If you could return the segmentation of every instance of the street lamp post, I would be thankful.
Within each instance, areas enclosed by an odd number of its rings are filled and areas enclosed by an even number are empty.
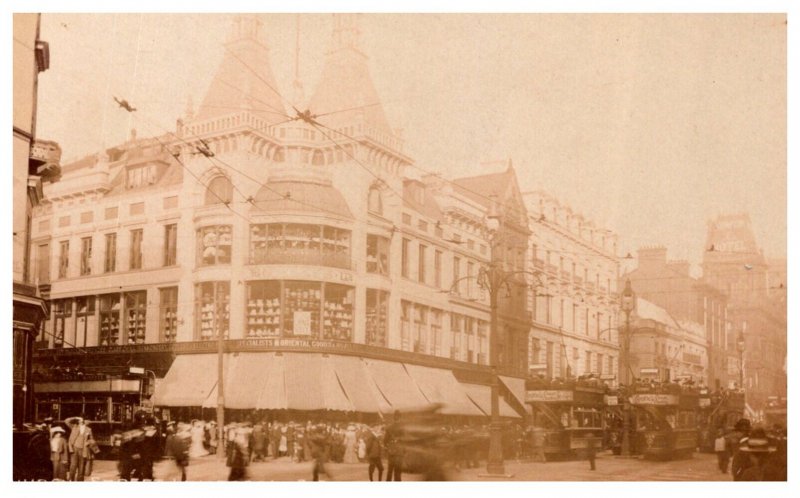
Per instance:
[[[213,289],[214,295],[214,313],[212,317],[212,329],[217,335],[218,376],[217,383],[217,403],[216,412],[218,437],[217,442],[217,453],[219,458],[226,458],[224,435],[225,437],[224,420],[224,381],[223,377],[224,365],[224,337],[218,322],[217,315],[219,312],[218,293],[216,287]]]
[[[498,368],[499,364],[498,337],[498,294],[501,275],[497,274],[502,271],[495,266],[495,237],[500,224],[500,220],[493,202],[487,217],[487,227],[490,233],[491,240],[490,263],[488,269],[483,271],[480,281],[490,294],[490,334],[489,343],[490,363],[492,374],[492,381],[490,393],[491,405],[489,437],[489,447],[486,470],[489,475],[505,475],[505,471],[503,459],[502,436],[502,428],[499,413],[499,383]]]
[[[629,354],[631,330],[630,327],[630,316],[635,307],[636,298],[631,286],[630,279],[627,279],[621,298],[621,308],[626,316],[626,324],[622,347],[622,353],[624,377],[623,377],[626,389],[630,389],[630,361]],[[624,397],[623,428],[621,455],[628,458],[631,454],[630,445],[631,416],[629,399],[627,395]]]
[[[739,389],[742,390],[744,389],[744,384],[743,379],[744,375],[743,364],[743,355],[745,348],[745,342],[743,330],[740,330],[737,339],[737,351],[739,355]]]

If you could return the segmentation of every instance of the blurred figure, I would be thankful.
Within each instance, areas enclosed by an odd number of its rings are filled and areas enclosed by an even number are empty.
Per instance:
[[[763,429],[754,429],[748,438],[746,443],[741,446],[740,453],[749,459],[749,464],[740,474],[738,481],[761,481],[774,480],[776,472],[774,466],[768,457],[770,454],[775,452],[775,448],[769,445],[769,441]]]
[[[198,420],[194,420],[192,424],[191,435],[191,445],[189,451],[189,457],[195,458],[205,456],[209,454],[204,445],[205,437],[205,425],[203,421]]]
[[[259,420],[253,427],[253,462],[259,462],[264,460],[266,454],[267,442],[267,438],[264,426]]]
[[[343,463],[350,464],[358,463],[356,427],[352,424],[349,424],[344,434],[344,448]]]
[[[166,455],[174,460],[176,466],[181,476],[181,481],[187,481],[187,473],[186,469],[189,462],[189,448],[191,441],[191,437],[189,425],[181,423],[177,427],[170,425],[167,430],[166,449]]]
[[[325,464],[328,458],[330,449],[330,441],[327,429],[321,425],[317,425],[309,436],[308,436],[311,448],[311,455],[314,460],[312,471],[312,481],[319,481],[320,474],[324,474],[333,480],[331,476],[326,469]]]
[[[68,449],[70,453],[69,481],[84,481],[84,464],[87,441],[91,436],[91,429],[87,426],[83,417],[75,417],[71,424],[71,430],[68,442]]]
[[[545,442],[545,430],[537,427],[533,431],[532,439],[533,449],[533,460],[536,462],[546,462],[546,458],[544,450]]]
[[[384,468],[382,462],[382,457],[383,451],[379,437],[375,430],[368,429],[365,435],[365,451],[369,463],[368,470],[369,481],[373,481],[374,470],[377,468],[378,472],[378,481],[382,481],[383,472]]]
[[[751,424],[749,419],[741,419],[734,425],[734,430],[728,436],[728,447],[732,449],[731,468],[731,473],[734,481],[739,481],[743,472],[750,464],[750,459],[748,455],[740,451],[741,447],[746,443],[751,429]]]
[[[727,441],[725,436],[724,429],[720,428],[717,432],[717,436],[714,441],[714,450],[717,456],[719,470],[724,474],[727,474],[730,455],[728,449]]]
[[[84,422],[88,430],[85,447],[83,451],[84,457],[84,463],[83,474],[84,478],[92,475],[93,469],[93,464],[95,457],[100,451],[99,446],[94,438],[90,422],[86,421]]]
[[[69,464],[69,454],[67,446],[67,442],[64,436],[65,432],[63,428],[56,426],[50,429],[51,438],[50,441],[50,452],[53,469],[53,480],[66,480],[67,476],[67,467]]]
[[[249,439],[252,431],[243,425],[237,424],[233,432],[234,436],[229,443],[229,448],[227,464],[230,468],[228,481],[242,481],[246,479],[246,469],[249,459]]]
[[[586,439],[587,449],[586,447],[587,459],[590,465],[590,470],[596,470],[596,446],[594,434],[590,432],[587,434]]]
[[[395,411],[393,419],[393,423],[386,428],[384,436],[384,446],[387,452],[388,462],[386,481],[402,481],[403,449],[400,439],[402,435],[402,429],[400,425],[400,411]]]

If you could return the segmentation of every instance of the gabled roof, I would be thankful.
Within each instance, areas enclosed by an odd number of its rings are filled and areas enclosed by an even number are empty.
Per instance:
[[[217,70],[195,118],[201,120],[248,110],[273,124],[287,120],[287,115],[270,65],[269,50],[261,39],[260,29],[262,24],[258,16],[251,14],[239,14],[234,17],[222,61]]]
[[[527,226],[527,211],[517,181],[516,173],[510,161],[506,169],[502,172],[455,179],[453,182],[454,190],[488,209],[491,205],[492,198],[496,199],[498,209],[512,219],[516,219],[522,226]]]

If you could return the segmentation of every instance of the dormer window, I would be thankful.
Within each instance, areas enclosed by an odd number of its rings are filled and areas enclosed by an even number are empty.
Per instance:
[[[131,189],[154,184],[156,181],[156,173],[154,164],[141,166],[130,167],[127,169],[126,188]]]

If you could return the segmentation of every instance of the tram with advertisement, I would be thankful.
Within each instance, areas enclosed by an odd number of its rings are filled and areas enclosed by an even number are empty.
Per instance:
[[[631,421],[629,427],[633,453],[642,455],[646,458],[661,459],[669,459],[690,456],[695,450],[698,441],[697,418],[699,403],[699,392],[697,388],[669,382],[661,383],[641,382],[629,387],[625,400],[629,405]]]
[[[533,430],[542,433],[543,452],[547,459],[561,459],[579,455],[590,446],[600,451],[602,445],[604,427],[604,413],[606,386],[598,379],[582,379],[562,381],[551,381],[540,378],[526,380],[526,404],[531,405]]]
[[[733,430],[734,426],[739,419],[743,418],[745,410],[745,396],[743,390],[722,390],[710,392],[705,388],[701,388],[699,394],[699,403],[697,416],[698,420],[698,445],[700,451],[709,453],[714,452],[714,442],[717,433],[720,429],[727,433]]]

